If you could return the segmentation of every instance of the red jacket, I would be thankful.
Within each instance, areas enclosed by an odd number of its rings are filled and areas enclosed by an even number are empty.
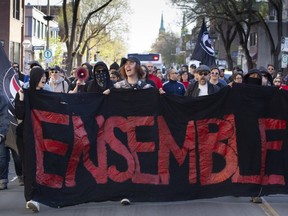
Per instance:
[[[153,81],[158,89],[162,88],[162,83],[160,79],[156,76],[152,74],[150,74],[149,73],[148,78]]]

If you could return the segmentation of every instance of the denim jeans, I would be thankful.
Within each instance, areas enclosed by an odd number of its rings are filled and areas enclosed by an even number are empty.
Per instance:
[[[0,145],[0,183],[8,183],[8,170],[10,157],[8,148],[5,147],[5,143],[3,142],[1,142]]]

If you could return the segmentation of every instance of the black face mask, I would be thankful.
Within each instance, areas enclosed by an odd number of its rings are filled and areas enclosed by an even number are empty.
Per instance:
[[[107,88],[107,81],[108,77],[109,79],[111,78],[107,76],[107,71],[105,70],[99,70],[95,72],[95,80],[100,87],[101,89],[106,90]]]
[[[248,77],[247,80],[246,84],[247,83],[248,84],[257,85],[261,85],[262,84],[262,80],[258,78],[256,78]]]

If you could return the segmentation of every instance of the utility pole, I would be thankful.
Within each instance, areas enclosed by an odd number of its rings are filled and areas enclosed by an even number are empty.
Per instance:
[[[50,32],[50,26],[49,22],[53,20],[53,18],[55,17],[51,16],[50,11],[50,0],[47,0],[47,12],[46,16],[43,17],[47,22],[46,43],[46,50],[49,50],[49,46]],[[47,64],[47,69],[48,67],[48,62]]]

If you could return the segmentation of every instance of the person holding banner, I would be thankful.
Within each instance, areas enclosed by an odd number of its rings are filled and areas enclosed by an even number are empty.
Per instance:
[[[88,82],[87,85],[87,92],[101,93],[105,94],[109,94],[110,92],[110,88],[114,87],[113,86],[113,82],[110,79],[109,71],[107,66],[104,62],[100,61],[94,65],[93,72],[93,79]]]
[[[2,93],[0,91],[0,190],[2,190],[7,189],[8,177],[8,167],[9,159],[8,161],[9,155],[9,151],[6,147],[4,142],[5,142],[7,132],[8,132],[9,125],[8,110],[8,105],[7,101]]]
[[[15,102],[15,113],[18,120],[20,122],[17,127],[17,145],[19,152],[20,156],[22,160],[24,164],[26,159],[27,160],[29,156],[25,154],[25,144],[23,141],[25,110],[24,94],[23,89],[20,89],[16,95]],[[36,67],[31,69],[30,74],[29,87],[28,91],[33,92],[45,90],[44,89],[46,83],[46,79],[45,70],[39,67]],[[33,190],[29,191],[28,190],[27,188],[31,188],[25,186],[25,190],[26,208],[30,209],[34,212],[38,212],[40,211],[40,207],[39,203],[33,200],[32,199],[34,191]],[[28,171],[24,169],[23,171],[24,183],[26,184],[25,176]]]
[[[142,68],[139,59],[135,57],[130,57],[127,59],[123,59],[123,67],[120,68],[120,73],[124,80],[115,83],[114,86],[115,88],[132,89],[136,90],[141,89],[145,89],[150,88],[153,86],[152,85],[147,83],[143,80],[143,76],[145,73]]]

